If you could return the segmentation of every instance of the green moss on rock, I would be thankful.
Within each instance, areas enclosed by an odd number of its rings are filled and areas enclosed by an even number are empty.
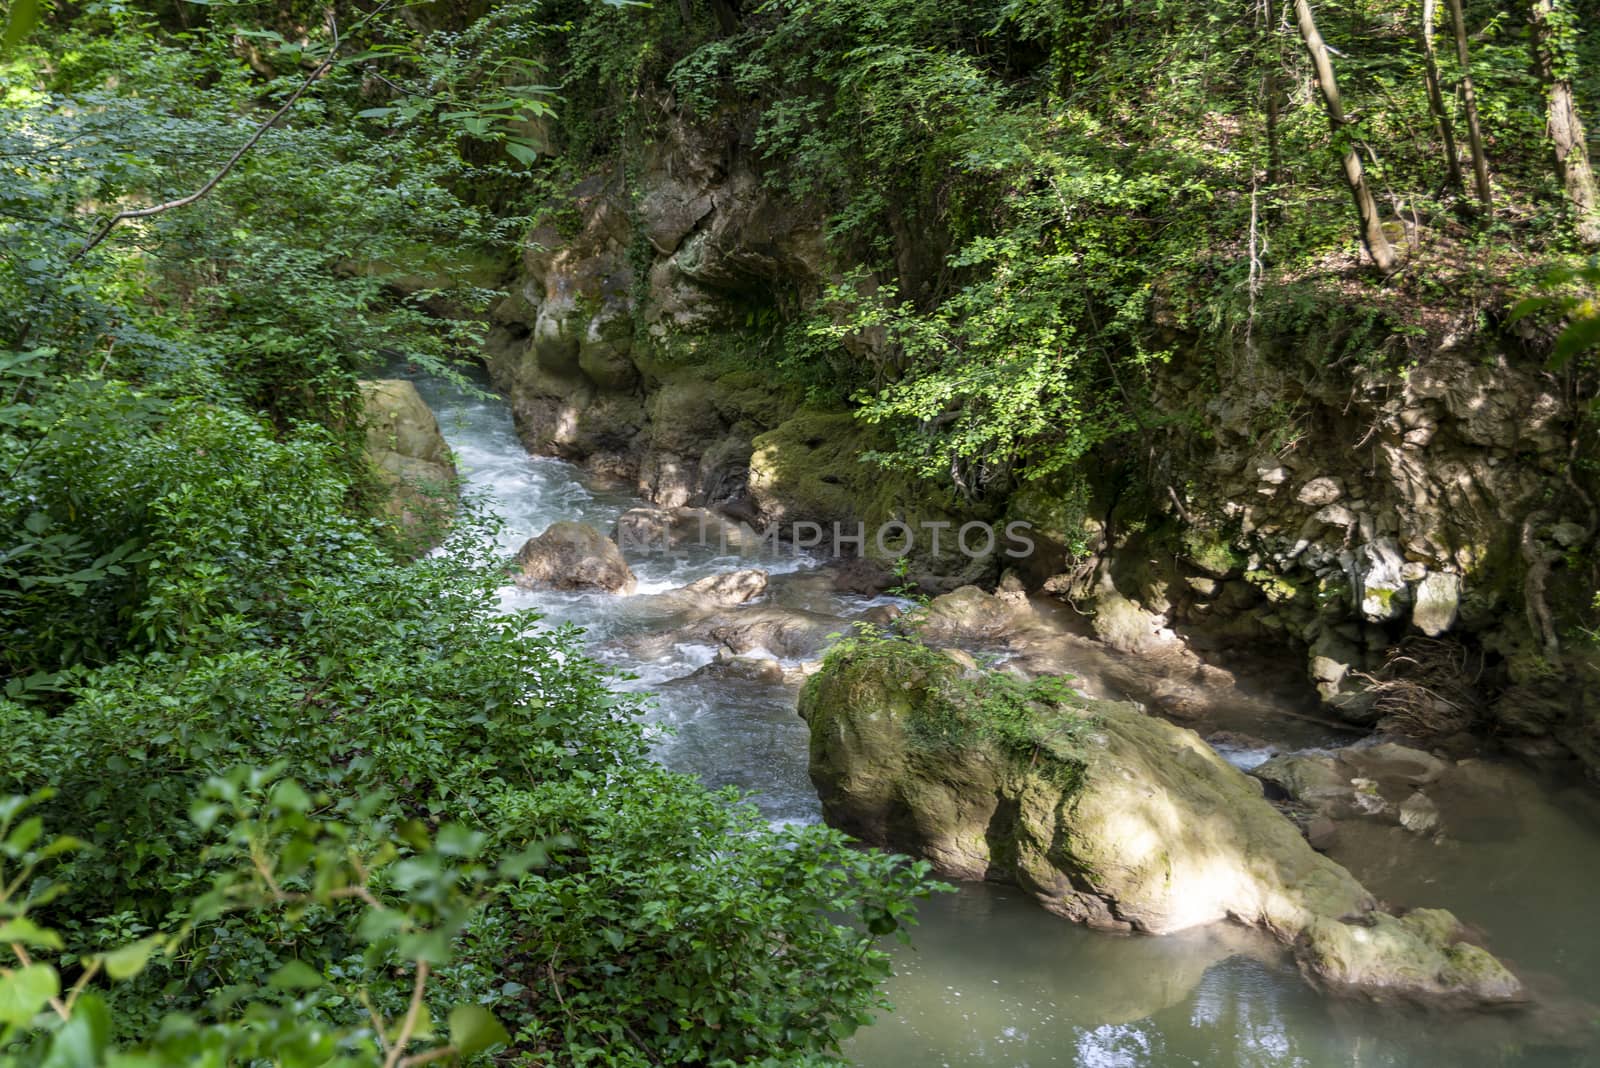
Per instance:
[[[1401,919],[1377,910],[1372,897],[1346,869],[1311,849],[1297,829],[1261,796],[1259,783],[1232,767],[1194,733],[1128,705],[1073,698],[1062,685],[1052,696],[995,700],[1023,685],[996,672],[975,677],[941,654],[906,639],[844,642],[802,689],[801,713],[811,727],[810,770],[829,822],[870,842],[926,857],[945,875],[1016,882],[1053,913],[1096,926],[1160,934],[1227,919],[1262,928],[1294,947],[1307,975],[1330,987],[1468,1002],[1502,1002],[1519,996],[1517,980],[1487,953],[1457,940],[1457,924],[1451,914],[1420,909]]]

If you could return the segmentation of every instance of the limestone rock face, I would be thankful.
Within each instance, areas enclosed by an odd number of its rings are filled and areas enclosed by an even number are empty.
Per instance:
[[[520,285],[490,311],[495,322],[486,345],[489,369],[497,385],[508,392],[520,432],[532,450],[581,462],[601,474],[632,482],[655,503],[667,507],[735,500],[743,491],[752,437],[782,421],[776,412],[752,422],[746,402],[768,407],[784,392],[771,386],[756,391],[737,373],[710,373],[695,332],[737,324],[747,308],[743,296],[768,286],[790,293],[818,290],[828,276],[819,218],[780,204],[721,133],[673,118],[633,166],[603,169],[573,186],[564,198],[582,220],[576,234],[537,229],[528,238]],[[643,233],[651,256],[641,288],[636,236]]]
[[[516,558],[519,571],[515,579],[519,585],[571,590],[596,589],[616,593],[631,593],[636,585],[636,579],[616,544],[592,527],[581,523],[562,521],[553,524],[542,533],[524,544]]]
[[[1512,665],[1541,644],[1530,628],[1529,601],[1539,589],[1521,581],[1535,559],[1549,561],[1597,537],[1591,503],[1565,478],[1574,410],[1514,341],[1467,330],[1439,337],[1402,376],[1374,364],[1325,375],[1326,358],[1344,340],[1333,323],[1345,321],[1342,311],[1327,322],[1270,340],[1261,352],[1223,355],[1250,371],[1235,384],[1203,385],[1197,370],[1218,352],[1198,349],[1190,361],[1175,360],[1155,384],[1158,408],[1184,411],[1204,391],[1206,446],[1185,460],[1181,445],[1171,455],[1175,478],[1183,480],[1176,550],[1187,573],[1219,578],[1217,564],[1230,555],[1244,566],[1213,588],[1189,586],[1169,617],[1173,629],[1191,638],[1210,632],[1218,643],[1241,638],[1291,644],[1303,653],[1309,674],[1332,711],[1356,723],[1374,720],[1373,680],[1395,680],[1409,670],[1385,671],[1400,643],[1422,636],[1489,650]],[[1570,738],[1595,719],[1595,700],[1576,686],[1561,685],[1557,701],[1533,700],[1518,677],[1484,712],[1501,734]],[[1262,428],[1283,425],[1273,409],[1292,394],[1300,436],[1292,448],[1262,454]],[[1559,666],[1565,679],[1577,674],[1569,648]],[[1109,556],[1149,551],[1131,544],[1110,547]],[[1544,595],[1559,614],[1563,592],[1551,586]],[[1253,601],[1234,595],[1239,585],[1257,592]],[[1589,746],[1567,744],[1582,757]]]
[[[888,642],[834,653],[802,690],[800,709],[811,731],[810,771],[830,823],[867,841],[925,857],[947,876],[1014,882],[1052,912],[1093,926],[1158,934],[1228,919],[1263,929],[1293,947],[1308,976],[1330,986],[1477,1002],[1513,999],[1521,991],[1515,978],[1486,953],[1458,940],[1458,923],[1446,912],[1399,919],[1377,910],[1373,898],[1347,870],[1311,849],[1294,825],[1263,798],[1256,782],[1230,765],[1192,732],[1124,705],[1101,702],[1039,705],[1025,746],[1018,748],[1015,720],[1003,745],[990,722],[1011,706],[989,707],[985,694],[1001,683],[963,680],[959,666],[907,642]]]
[[[367,455],[389,494],[383,510],[395,521],[407,543],[420,552],[436,544],[455,506],[457,477],[452,455],[439,429],[436,419],[410,380],[386,379],[361,382]]]

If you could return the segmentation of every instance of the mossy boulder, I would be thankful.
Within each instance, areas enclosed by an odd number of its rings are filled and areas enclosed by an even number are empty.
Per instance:
[[[1447,912],[1403,921],[1377,910],[1373,897],[1346,869],[1311,849],[1295,826],[1263,798],[1258,783],[1227,763],[1194,733],[1125,704],[1082,700],[1063,688],[1026,690],[999,673],[978,677],[913,641],[844,642],[802,689],[800,710],[810,727],[810,772],[829,822],[869,842],[927,858],[948,877],[1014,882],[1056,914],[1098,927],[1157,934],[1228,920],[1266,930],[1294,949],[1308,975],[1330,986],[1472,1001],[1505,1001],[1519,996],[1516,979],[1485,952],[1458,941],[1457,923]],[[1365,953],[1371,929],[1385,933],[1379,950]]]
[[[451,454],[434,415],[410,381],[399,379],[362,381],[362,424],[365,430],[365,451],[377,478],[386,491],[382,510],[394,523],[405,548],[418,554],[437,544],[456,505],[457,474]]]
[[[881,468],[864,461],[864,454],[881,444],[872,429],[861,425],[849,412],[804,410],[753,440],[749,488],[764,518],[771,522],[811,521],[826,524],[852,525],[864,518],[865,511],[881,511],[878,491],[887,481]]]
[[[1416,909],[1402,917],[1376,911],[1361,922],[1346,923],[1319,916],[1312,919],[1295,946],[1301,969],[1316,982],[1334,988],[1354,988],[1370,994],[1390,990],[1405,994],[1472,1002],[1515,1001],[1522,995],[1519,982],[1500,962],[1482,948],[1457,939],[1459,924],[1454,914],[1442,909]]]

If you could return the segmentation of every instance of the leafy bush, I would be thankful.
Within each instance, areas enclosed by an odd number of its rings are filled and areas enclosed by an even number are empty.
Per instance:
[[[0,150],[14,163],[0,207],[0,520],[12,534],[0,551],[0,734],[9,757],[0,773],[3,922],[22,953],[0,977],[0,1062],[16,1065],[234,1063],[411,1065],[485,1055],[539,1064],[731,1064],[826,1060],[881,1001],[882,935],[903,929],[926,869],[853,848],[825,827],[773,831],[747,805],[650,763],[635,699],[617,696],[572,633],[499,611],[492,531],[465,514],[439,554],[409,562],[376,518],[356,414],[357,376],[396,358],[441,373],[481,327],[484,288],[523,224],[513,211],[497,217],[464,191],[513,173],[503,161],[471,163],[496,146],[522,165],[545,92],[507,49],[548,32],[530,11],[502,11],[476,33],[412,31],[382,19],[344,28],[369,47],[328,68],[278,127],[261,123],[328,56],[328,38],[207,8],[183,34],[123,5],[92,10],[8,62]],[[190,192],[255,131],[262,138],[203,199],[125,224],[85,253],[89,217]]]

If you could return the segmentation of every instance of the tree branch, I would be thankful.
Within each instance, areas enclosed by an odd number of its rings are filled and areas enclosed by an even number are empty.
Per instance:
[[[328,55],[294,90],[278,109],[250,135],[250,141],[246,141],[206,183],[189,195],[131,211],[120,211],[105,222],[67,262],[68,267],[86,256],[120,224],[131,219],[143,219],[190,205],[215,189],[233,168],[288,112],[305,92],[333,68],[333,61],[339,53],[339,24],[330,13],[328,24],[333,32],[333,39],[328,45]]]
[[[396,1068],[411,1038],[420,1019],[426,985],[430,969],[427,959],[418,959],[414,987],[406,1015],[400,1029],[385,1059],[384,1068]]]

